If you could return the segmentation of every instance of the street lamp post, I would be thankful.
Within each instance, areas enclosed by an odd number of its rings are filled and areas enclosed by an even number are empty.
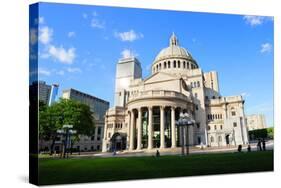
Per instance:
[[[179,120],[176,123],[180,130],[180,135],[182,143],[182,155],[185,155],[185,145],[186,147],[186,155],[190,154],[189,153],[189,133],[188,128],[189,126],[193,126],[195,124],[195,120],[192,119],[188,113],[184,113],[182,112],[181,111],[180,116]]]
[[[57,133],[65,137],[64,143],[63,156],[64,159],[67,153],[67,158],[68,156],[67,148],[68,150],[70,143],[71,145],[71,135],[76,134],[77,132],[77,131],[72,129],[73,127],[73,125],[63,125],[62,129],[57,130]]]

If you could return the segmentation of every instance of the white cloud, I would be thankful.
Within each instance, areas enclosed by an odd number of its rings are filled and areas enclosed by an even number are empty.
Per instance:
[[[77,34],[75,32],[71,31],[72,32],[68,32],[68,37],[70,38],[75,36]]]
[[[265,43],[261,45],[261,47],[260,52],[263,53],[268,53],[272,51],[272,45],[269,43]]]
[[[55,73],[59,75],[64,75],[65,72],[62,70],[58,71]]]
[[[139,55],[133,51],[128,49],[125,49],[121,52],[122,58],[126,58],[135,57]]]
[[[44,24],[45,22],[45,21],[44,17],[39,17],[39,24]]]
[[[53,31],[54,30],[46,26],[39,28],[39,41],[44,44],[49,44],[52,39]]]
[[[244,93],[241,93],[241,96],[245,98],[245,97],[249,97],[250,95],[250,94],[246,92],[242,92]]]
[[[114,33],[115,37],[120,39],[122,41],[127,41],[132,42],[138,39],[143,38],[143,34],[141,33],[137,33],[133,30],[131,29],[130,31],[122,32],[116,32]]]
[[[91,23],[91,27],[101,29],[105,28],[105,22],[99,20],[95,18],[92,18]]]
[[[62,47],[56,47],[52,45],[50,45],[48,52],[49,55],[55,59],[61,62],[62,63],[68,64],[72,64],[74,59],[75,59],[76,55],[75,52],[75,48],[72,48],[66,49],[61,46]]]
[[[260,16],[244,16],[243,18],[246,22],[248,24],[252,26],[261,25],[263,23],[264,19],[264,17]]]
[[[38,74],[41,75],[46,76],[50,76],[51,75],[51,71],[47,70],[48,69],[39,68],[38,70]]]
[[[66,69],[69,73],[78,73],[82,72],[80,68],[75,68],[77,67],[72,68],[70,67]]]
[[[253,16],[247,15],[243,17],[243,20],[245,20],[245,22],[253,27],[260,25],[262,25],[264,22],[269,21],[274,21],[274,17],[258,16]]]
[[[89,16],[85,13],[82,14],[82,15],[84,19],[87,19],[88,17]]]

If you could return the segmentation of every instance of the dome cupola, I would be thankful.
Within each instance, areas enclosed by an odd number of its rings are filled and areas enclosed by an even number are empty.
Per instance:
[[[186,69],[186,70],[199,68],[196,62],[192,57],[190,53],[184,48],[179,46],[179,42],[175,34],[173,32],[170,38],[169,45],[168,47],[161,50],[156,57],[153,63],[152,68],[152,73],[155,73],[165,69],[170,70],[182,70]]]

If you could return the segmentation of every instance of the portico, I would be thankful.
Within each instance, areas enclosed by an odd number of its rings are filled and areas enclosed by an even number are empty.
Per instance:
[[[187,102],[189,100],[181,101],[182,96],[178,93],[168,91],[170,97],[167,97],[167,91],[159,91],[159,95],[162,94],[163,96],[159,98],[154,96],[152,91],[150,96],[148,93],[136,95],[129,98],[128,107],[127,111],[129,116],[128,121],[128,128],[130,132],[128,139],[129,139],[129,151],[136,150],[149,149],[157,148],[161,149],[170,148],[175,148],[180,145],[178,137],[178,131],[176,127],[176,120],[178,119],[180,111],[188,112],[192,115],[192,105]],[[164,97],[166,93],[166,100]]]

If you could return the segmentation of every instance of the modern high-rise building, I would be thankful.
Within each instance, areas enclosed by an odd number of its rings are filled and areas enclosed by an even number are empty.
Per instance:
[[[128,91],[130,82],[136,79],[141,79],[142,75],[142,71],[140,62],[135,58],[133,57],[131,58],[127,58],[119,60],[118,64],[117,62],[116,72],[115,91],[115,106],[125,106],[127,99],[126,100],[127,95],[126,91]]]
[[[81,136],[80,141],[79,141],[74,144],[74,148],[77,148],[83,151],[87,151],[100,150],[102,149],[102,143],[104,128],[104,119],[105,113],[109,108],[109,102],[91,95],[71,88],[63,91],[62,98],[66,99],[70,99],[78,101],[89,106],[91,111],[93,114],[95,125],[95,129],[94,133],[95,134],[90,137],[86,136]]]
[[[59,85],[57,84],[52,84],[51,89],[49,100],[49,101],[48,105],[51,106],[56,100],[56,99],[58,92]]]
[[[50,97],[51,91],[51,85],[47,85],[45,81],[39,81],[38,84],[38,88],[39,88],[38,92],[39,96],[39,101],[43,102],[45,104],[49,104]]]
[[[44,104],[49,105],[49,106],[55,102],[58,93],[58,89],[59,85],[57,84],[48,85],[45,81],[40,81],[38,82],[33,82],[30,86],[30,90],[31,96],[33,96],[38,94],[39,101],[43,102]]]

